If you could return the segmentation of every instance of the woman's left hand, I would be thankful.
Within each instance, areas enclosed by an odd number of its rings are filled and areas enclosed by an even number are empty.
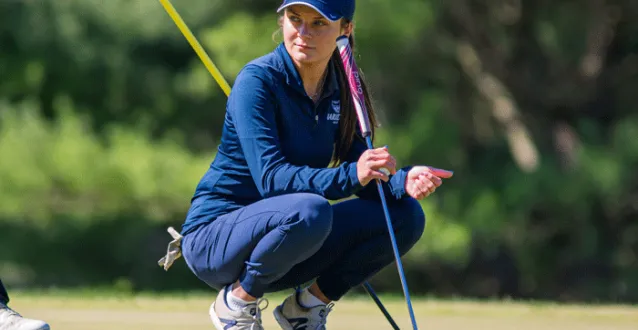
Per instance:
[[[451,178],[454,172],[434,168],[426,166],[415,166],[408,172],[405,184],[406,193],[415,199],[420,200],[435,192],[435,191],[442,183],[442,178]]]

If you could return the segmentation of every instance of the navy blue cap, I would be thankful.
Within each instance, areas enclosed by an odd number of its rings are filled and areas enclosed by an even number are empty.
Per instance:
[[[353,20],[355,9],[355,0],[284,0],[282,4],[277,11],[277,13],[289,6],[298,4],[308,6],[314,9],[327,19],[331,21],[336,21],[341,18],[345,18],[349,20]]]

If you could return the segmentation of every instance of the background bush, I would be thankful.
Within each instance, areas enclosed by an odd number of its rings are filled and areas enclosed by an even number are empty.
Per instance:
[[[404,259],[411,289],[416,294],[483,297],[506,296],[585,301],[638,301],[638,240],[637,205],[638,119],[635,92],[638,81],[638,7],[634,1],[543,2],[405,1],[366,0],[356,15],[357,60],[369,82],[383,126],[376,144],[388,144],[401,164],[418,163],[453,169],[456,175],[422,204],[428,216],[427,233]],[[68,0],[64,1],[0,1],[0,201],[0,277],[11,287],[60,286],[115,286],[124,290],[205,288],[180,262],[166,274],[156,264],[170,238],[165,227],[181,225],[196,183],[214,157],[224,117],[225,96],[158,3],[153,1]],[[229,1],[193,0],[175,5],[231,84],[244,63],[273,49],[278,42],[275,10],[280,1]],[[377,290],[401,292],[395,266],[391,265],[372,280]]]

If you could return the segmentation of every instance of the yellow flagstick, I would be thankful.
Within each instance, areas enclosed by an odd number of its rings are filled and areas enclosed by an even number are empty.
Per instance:
[[[161,4],[190,44],[201,60],[227,96],[230,94],[231,88],[198,41],[184,22],[181,17],[172,5],[169,0],[158,0]]]

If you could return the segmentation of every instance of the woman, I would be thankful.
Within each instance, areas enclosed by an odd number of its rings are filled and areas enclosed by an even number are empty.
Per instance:
[[[8,307],[9,297],[5,288],[1,280],[0,281],[0,329],[7,330],[49,330],[49,325],[42,321],[24,318],[19,314],[10,308]]]
[[[393,261],[394,257],[382,208],[374,180],[382,179],[400,253],[405,254],[421,237],[425,224],[425,217],[418,201],[432,193],[442,182],[429,167],[419,166],[396,169],[396,162],[386,147],[367,151],[365,143],[356,132],[358,125],[343,67],[335,45],[338,36],[347,35],[352,43],[354,0],[286,0],[278,10],[282,15],[279,21],[284,41],[272,52],[247,64],[238,75],[228,102],[221,142],[215,159],[198,185],[182,231],[182,252],[189,267],[201,280],[220,291],[209,312],[216,329],[261,329],[261,305],[264,293],[297,287],[314,280],[311,285],[290,295],[273,313],[283,329],[323,329],[329,310],[349,289],[360,284]],[[366,90],[369,115],[374,127],[374,113]],[[331,205],[328,201],[343,199],[354,195],[358,197]],[[452,173],[442,171],[448,178]]]

